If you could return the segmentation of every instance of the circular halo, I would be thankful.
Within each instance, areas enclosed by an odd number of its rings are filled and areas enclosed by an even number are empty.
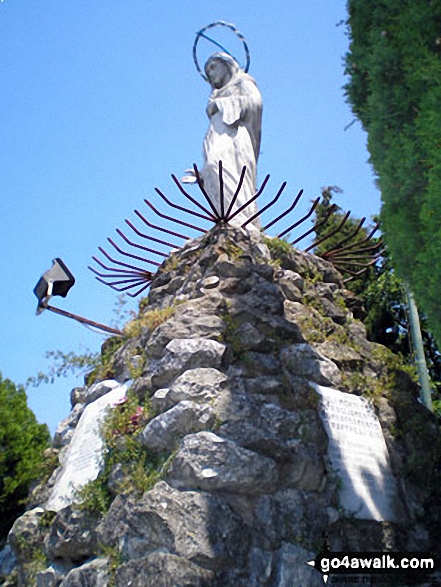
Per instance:
[[[208,82],[208,78],[200,68],[197,58],[197,45],[201,37],[209,41],[236,60],[239,63],[237,59],[225,48],[213,39],[205,35],[205,31],[216,26],[225,26],[234,32],[243,45],[246,58],[246,65],[244,69],[245,73],[248,72],[250,64],[250,55],[248,47],[244,37],[240,31],[236,28],[234,24],[228,23],[224,21],[217,21],[210,24],[201,29],[197,34],[193,47],[193,58],[197,70],[204,80]]]

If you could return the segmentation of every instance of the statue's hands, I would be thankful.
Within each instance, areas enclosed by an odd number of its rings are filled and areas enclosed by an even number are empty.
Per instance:
[[[206,111],[208,117],[210,118],[220,110],[218,108],[215,101],[210,101],[207,106]]]
[[[195,172],[193,168],[191,168],[185,170],[185,175],[181,178],[181,182],[185,184],[192,184],[197,182],[197,180]]]

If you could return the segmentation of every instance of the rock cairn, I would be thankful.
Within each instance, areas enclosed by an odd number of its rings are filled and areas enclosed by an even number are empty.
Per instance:
[[[74,503],[56,513],[45,510],[45,503],[61,469],[56,469],[49,481],[36,487],[30,499],[29,510],[15,522],[0,562],[6,585],[49,587],[179,587],[315,587],[324,584],[320,574],[305,563],[325,546],[335,551],[428,550],[434,546],[432,532],[438,512],[433,487],[434,456],[440,445],[436,421],[416,400],[414,386],[397,359],[381,346],[368,341],[360,316],[362,312],[359,301],[345,289],[341,275],[330,264],[313,255],[291,250],[278,240],[251,237],[245,230],[219,227],[187,245],[164,263],[152,284],[148,299],[141,302],[139,316],[125,327],[127,338],[109,355],[115,340],[107,341],[102,349],[108,360],[98,376],[120,382],[132,380],[130,393],[150,409],[148,418],[135,432],[136,441],[150,456],[165,455],[153,486],[145,492],[125,490],[125,468],[114,462],[106,477],[110,508],[104,513],[82,508]],[[402,520],[399,524],[361,520],[347,515],[339,506],[337,478],[327,459],[327,436],[319,415],[319,396],[310,382],[372,398],[382,426],[400,493]],[[49,457],[62,459],[85,406],[115,384],[98,382],[72,391],[72,413],[59,425]]]

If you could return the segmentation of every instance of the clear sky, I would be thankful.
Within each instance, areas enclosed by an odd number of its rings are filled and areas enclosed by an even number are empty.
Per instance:
[[[345,0],[225,0],[218,2],[203,0],[0,0],[0,217],[1,267],[0,300],[1,315],[0,366],[3,376],[19,383],[49,367],[44,352],[51,350],[73,351],[98,350],[104,338],[74,322],[47,312],[35,317],[36,300],[32,291],[40,275],[50,267],[53,257],[61,257],[78,280],[66,299],[54,298],[53,305],[107,324],[113,320],[117,294],[96,281],[87,267],[98,248],[128,219],[135,220],[134,208],[148,212],[143,200],[147,196],[157,203],[156,186],[172,197],[179,197],[169,174],[181,175],[192,163],[202,164],[202,142],[207,126],[205,108],[210,88],[197,73],[192,60],[192,47],[197,30],[218,19],[234,23],[243,31],[251,51],[250,73],[256,79],[265,104],[259,178],[271,173],[267,199],[286,180],[288,201],[303,187],[305,209],[323,186],[336,185],[345,191],[336,201],[359,217],[379,212],[380,198],[368,160],[366,137],[358,122],[344,130],[353,118],[342,88],[345,83],[343,57],[349,44],[344,26],[336,26],[347,17]],[[68,415],[70,389],[83,381],[71,378],[28,390],[29,405],[53,433],[59,420]]]

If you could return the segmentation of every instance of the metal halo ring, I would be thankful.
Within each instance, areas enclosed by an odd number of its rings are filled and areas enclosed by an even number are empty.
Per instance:
[[[208,82],[208,78],[201,69],[198,62],[196,51],[198,42],[201,37],[211,42],[220,48],[224,52],[231,56],[237,61],[231,53],[221,45],[209,37],[205,36],[205,31],[218,25],[226,27],[233,31],[242,43],[244,47],[246,59],[246,65],[244,69],[245,73],[248,72],[250,64],[250,52],[244,37],[240,31],[236,28],[234,24],[228,23],[224,21],[217,21],[204,27],[197,33],[193,48],[193,59],[197,70],[204,80]]]

